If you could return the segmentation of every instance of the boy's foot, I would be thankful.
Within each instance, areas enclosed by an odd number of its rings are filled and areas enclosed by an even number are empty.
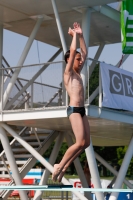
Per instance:
[[[59,164],[55,164],[54,166],[54,170],[52,176],[52,180],[55,181],[57,180],[57,178],[61,172],[61,170],[59,166]]]

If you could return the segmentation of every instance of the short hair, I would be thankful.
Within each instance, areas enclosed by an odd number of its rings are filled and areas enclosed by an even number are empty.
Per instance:
[[[66,64],[67,62],[67,60],[70,56],[70,50],[69,50],[65,53],[64,57]],[[76,51],[76,54],[80,53],[79,54],[81,53],[77,51]]]

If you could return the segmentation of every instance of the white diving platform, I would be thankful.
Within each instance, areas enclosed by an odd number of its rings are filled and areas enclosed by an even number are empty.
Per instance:
[[[99,75],[99,85],[91,95],[89,93],[89,79],[99,59],[105,45],[117,43],[121,42],[120,25],[120,9],[115,9],[108,4],[113,3],[118,3],[118,7],[120,7],[121,2],[114,0],[95,0],[91,1],[87,0],[27,0],[0,0],[0,61],[1,65],[0,76],[0,138],[3,149],[0,155],[1,160],[0,165],[0,169],[4,169],[0,174],[3,179],[5,171],[5,177],[9,176],[10,180],[9,185],[22,185],[22,180],[32,167],[39,161],[46,169],[40,181],[40,185],[46,185],[49,176],[53,171],[53,166],[56,161],[62,142],[66,141],[69,147],[74,144],[74,136],[72,132],[71,125],[66,113],[68,102],[68,97],[64,88],[62,77],[63,77],[64,61],[57,62],[53,62],[60,53],[64,53],[69,49],[71,38],[68,34],[68,28],[72,26],[75,21],[81,24],[87,48],[95,46],[99,46],[92,62],[86,61],[81,73],[85,90],[88,83],[88,89],[85,101],[86,114],[90,124],[91,142],[89,147],[85,149],[85,152],[94,186],[100,189],[101,185],[96,159],[104,166],[111,171],[116,178],[114,185],[114,189],[120,189],[123,182],[130,188],[133,189],[133,187],[129,181],[125,179],[128,167],[133,156],[133,112],[120,111],[102,107],[102,89],[101,78]],[[3,56],[3,28],[28,37],[26,44],[15,68],[11,67]],[[35,39],[58,48],[57,52],[45,63],[41,65],[35,64],[30,69],[24,67],[24,63],[30,49]],[[94,151],[93,146],[129,146],[119,171],[117,171]],[[74,163],[78,175],[84,188],[89,187],[83,171],[79,158],[75,158]],[[88,192],[84,195],[78,192],[72,191],[80,200],[92,200],[91,194]],[[48,162],[43,156],[53,142],[55,142]],[[0,194],[0,199],[7,200],[12,191],[4,190]],[[52,78],[51,73],[47,73],[47,68],[52,70],[53,74],[57,73],[57,66],[60,73],[60,77]],[[28,200],[26,192],[22,190],[19,192],[21,200]],[[96,192],[96,200],[103,200],[105,195],[101,192]],[[114,190],[111,194],[109,200],[117,200],[118,194]],[[37,191],[33,200],[41,199],[42,191]],[[92,101],[99,96],[99,106],[92,106]],[[122,62],[119,59],[116,68],[125,61],[129,55],[124,55]],[[69,181],[63,177],[62,184],[69,185]],[[42,76],[43,84],[37,77]],[[8,136],[14,139],[9,142]],[[45,94],[43,99],[40,92]],[[47,76],[49,80],[45,82]]]
[[[121,111],[117,111],[112,109],[104,108],[100,108],[96,106],[88,105],[85,106],[86,110],[86,113],[88,117],[88,120],[90,124],[90,131],[92,139],[93,145],[96,146],[123,146],[128,145],[130,140],[132,136],[133,126],[133,113],[131,112]],[[68,107],[62,106],[58,107],[50,107],[37,109],[20,110],[16,110],[4,111],[2,116],[0,117],[1,122],[5,122],[10,125],[23,126],[38,128],[51,130],[62,131],[72,131],[70,123],[66,113],[66,108]]]

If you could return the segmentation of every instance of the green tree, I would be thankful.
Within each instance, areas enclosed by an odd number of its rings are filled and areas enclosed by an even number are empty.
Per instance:
[[[122,163],[126,152],[128,147],[126,145],[125,147],[121,147],[117,148],[117,151],[118,163],[120,167]],[[132,158],[129,165],[127,172],[127,176],[133,176],[133,158]]]
[[[91,76],[89,80],[89,96],[92,94],[99,85],[99,64],[96,64],[96,66],[94,70],[91,75]],[[92,102],[91,104],[96,105],[98,105],[98,95]],[[88,86],[87,84],[86,93],[86,100],[88,97]]]

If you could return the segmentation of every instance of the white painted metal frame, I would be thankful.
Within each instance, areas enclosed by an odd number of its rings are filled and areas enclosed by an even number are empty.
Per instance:
[[[90,29],[90,23],[91,13],[91,9],[88,8],[84,10],[82,14],[82,27],[84,38],[86,44],[87,50],[89,45]],[[86,91],[87,79],[87,60],[84,64],[84,67],[82,68],[81,75],[83,81],[84,91]]]
[[[6,134],[5,130],[0,126],[0,137],[2,145],[5,151],[6,156],[10,164],[10,167],[12,171],[12,175],[14,179],[16,184],[19,185],[23,185],[21,179],[16,163],[13,155],[12,150],[7,137]],[[19,191],[19,192],[21,199],[25,200],[29,200],[28,199],[27,195],[25,191]]]
[[[97,168],[97,163],[96,165],[95,157],[116,175],[118,176],[115,184],[115,188],[120,188],[123,181],[129,186],[131,187],[130,183],[124,179],[128,165],[126,164],[130,162],[133,153],[132,149],[133,143],[133,139],[132,137],[130,144],[119,173],[115,171],[104,161],[98,155],[94,154],[94,151],[91,142],[90,146],[86,150],[86,154],[91,173],[94,185],[98,188],[101,188],[100,179]],[[11,168],[14,168],[13,174],[16,174],[14,178],[17,185],[21,185],[21,178],[16,167],[14,158],[9,144],[6,137],[5,130],[9,132],[13,136],[15,140],[19,141],[26,149],[48,169],[52,172],[54,168],[36,151],[16,133],[8,125],[1,123],[0,131],[0,135],[2,142],[3,146],[8,146],[10,147],[5,147],[5,151],[10,162]],[[97,109],[93,108],[88,108],[89,114],[93,113],[94,116],[116,120],[118,120],[118,114],[119,116],[119,120],[125,122],[124,117],[119,113],[111,111],[106,110],[101,108],[101,113],[97,112]],[[37,23],[26,45],[22,55],[18,63],[18,66],[22,66],[27,55],[31,45],[40,26],[43,18],[39,18]],[[84,36],[87,46],[89,46],[89,42],[88,38],[90,27],[90,22],[91,10],[85,9],[82,14],[83,16],[82,21],[82,25]],[[51,0],[53,7],[60,36],[64,52],[66,52],[67,48],[58,12],[55,0]],[[7,104],[6,109],[8,109],[13,102],[31,85],[33,85],[34,80],[48,67],[48,64],[43,66],[41,70],[36,74],[12,100],[11,102]],[[106,15],[118,21],[119,14],[115,12],[111,9],[106,6],[100,7],[93,7],[94,10]],[[8,86],[6,91],[4,95],[4,106],[5,106],[12,88],[18,76],[20,69],[16,69],[14,74],[9,85]],[[61,134],[56,141],[56,143],[53,151],[50,158],[50,163],[54,164],[55,160],[64,136],[64,134]],[[78,158],[74,162],[78,173],[84,187],[87,186],[85,177]],[[89,104],[93,100],[98,92],[99,88],[100,99],[99,103],[99,107],[101,107],[101,102],[102,88],[100,83],[100,87],[96,89],[94,93],[90,96]],[[2,57],[1,59],[2,51],[3,32],[3,28],[4,27],[0,26],[0,39],[1,43],[0,50],[0,63],[2,63]],[[84,86],[86,89],[86,76],[87,62],[83,69],[82,74]],[[104,47],[103,43],[99,48],[94,59],[98,59]],[[42,178],[41,182],[42,184],[46,183],[47,178],[49,173],[46,169],[46,173]],[[96,194],[97,200],[103,200],[104,198],[102,193],[97,192]],[[112,193],[110,200],[116,200],[118,195],[116,193]],[[81,194],[77,192],[73,192],[81,199],[86,200],[86,198]],[[66,135],[66,140],[67,138],[68,145],[72,145],[72,141],[68,135]],[[58,52],[49,60],[51,61],[63,50],[59,49]],[[27,199],[23,190],[20,194],[22,199]],[[61,182],[64,184],[70,184],[64,177]],[[95,60],[90,67],[91,71],[89,75],[90,76],[92,72],[91,68],[94,69]],[[36,193],[34,200],[37,200],[40,195],[39,193]],[[0,75],[0,83],[2,83],[2,74],[3,70],[1,70]],[[130,123],[128,119],[132,120],[132,116],[128,116],[127,122]],[[127,59],[128,55],[125,55],[122,63]],[[88,193],[87,195],[90,200],[91,198]],[[1,101],[1,111],[2,109],[2,99]],[[0,90],[1,94],[2,94],[3,89]],[[66,100],[66,106],[68,103],[66,98]],[[33,87],[32,89],[32,96],[33,94]],[[118,63],[116,66],[120,65]],[[11,162],[10,157],[12,160]],[[108,114],[111,113],[111,115]]]
[[[89,78],[90,78],[93,71],[94,70],[97,63],[97,61],[99,58],[104,48],[105,44],[103,43],[101,44],[100,44],[98,49],[94,57],[94,61],[93,59],[92,63],[89,68]]]
[[[4,79],[3,81],[3,75],[4,71],[2,70],[0,70],[0,103],[1,101],[0,106],[0,111],[2,111],[3,105],[3,83]],[[0,68],[2,68],[2,62],[3,48],[3,25],[0,25]]]
[[[57,26],[59,33],[62,45],[64,54],[65,54],[65,53],[67,50],[67,45],[66,44],[64,35],[60,20],[59,13],[58,15],[58,10],[56,4],[56,0],[51,0],[51,1],[53,8],[56,20]]]
[[[55,161],[57,157],[62,143],[64,138],[64,134],[62,133],[60,133],[56,140],[56,142],[53,149],[49,159],[49,163],[52,165],[54,165]],[[47,183],[48,178],[50,174],[49,170],[47,169],[46,169],[43,174],[40,182],[39,185],[46,185]],[[40,199],[42,195],[42,191],[38,191],[40,190],[36,191],[35,195],[33,199],[34,200],[38,200]]]
[[[10,102],[6,105],[6,109],[7,109],[13,104],[15,100],[17,100],[20,95],[32,84],[33,84],[33,83],[37,78],[49,65],[50,64],[46,64],[31,78],[33,79],[30,79],[28,83],[18,92]],[[48,62],[50,62],[54,60],[60,53],[62,50],[63,49],[59,49],[51,58]]]
[[[116,179],[116,181],[114,185],[114,189],[119,188],[121,188],[123,182],[126,175],[127,170],[129,165],[132,158],[133,152],[133,137],[132,137],[126,153],[124,158],[120,169],[118,175]],[[109,200],[117,200],[117,198],[119,194],[120,193],[114,192],[112,192],[110,196]]]
[[[98,176],[98,171],[95,158],[96,157],[92,156],[94,153],[93,147],[92,144],[92,142],[89,147],[85,149],[87,159],[91,174],[93,182],[94,182],[95,187],[100,188],[101,188],[100,179],[99,174]],[[83,12],[82,23],[82,27],[85,41],[87,48],[89,45],[89,39],[88,35],[90,34],[90,23],[91,11],[93,10],[89,9],[85,9],[85,11]],[[87,72],[87,64],[86,62],[82,70],[81,74],[83,82],[84,87],[84,91],[86,91],[86,86],[87,82],[86,78]],[[103,194],[101,193],[96,193],[96,196],[98,200],[103,200],[104,198]]]
[[[78,156],[74,161],[74,163],[77,173],[78,174],[81,181],[83,187],[87,188],[88,186],[87,179],[86,181],[85,175],[83,171],[83,169],[80,162]],[[65,137],[68,144],[68,146],[69,146],[73,145],[73,141],[71,136],[70,136],[68,132]],[[86,198],[90,200],[92,200],[92,196],[91,196],[90,192],[86,192],[88,193],[85,193]]]
[[[38,17],[38,20],[29,38],[27,42],[20,58],[18,62],[17,66],[22,66],[26,58],[32,44],[34,40],[38,30],[39,29],[41,24],[43,20],[43,16],[41,17],[42,16]],[[21,69],[22,68],[18,69],[20,68],[16,69],[10,81],[10,82],[7,87],[3,97],[3,108],[4,108],[6,104],[11,91],[17,78],[19,73]]]
[[[97,165],[95,157],[93,148],[92,143],[90,140],[90,146],[85,149],[86,156],[87,158],[88,164],[90,171],[92,179],[92,181],[94,185],[95,188],[102,188],[100,180],[100,178]],[[104,197],[103,193],[96,192],[95,195],[96,193],[96,198],[99,200],[103,200],[104,198]]]
[[[13,136],[19,143],[33,155],[34,155],[34,157],[38,160],[52,173],[53,171],[53,166],[42,157],[38,152],[25,141],[19,136],[18,135],[13,129],[6,124],[2,123],[0,123],[0,126]],[[81,193],[73,191],[74,194],[78,197],[83,200],[87,200],[88,199],[81,194]],[[63,177],[62,182],[64,185],[68,185],[70,184],[68,180]]]
[[[118,172],[107,162],[99,155],[95,152],[95,156],[97,160],[101,163],[109,170],[111,171],[109,172],[111,172],[116,176],[118,176]],[[130,188],[133,189],[133,185],[127,180],[125,178],[123,182]]]

